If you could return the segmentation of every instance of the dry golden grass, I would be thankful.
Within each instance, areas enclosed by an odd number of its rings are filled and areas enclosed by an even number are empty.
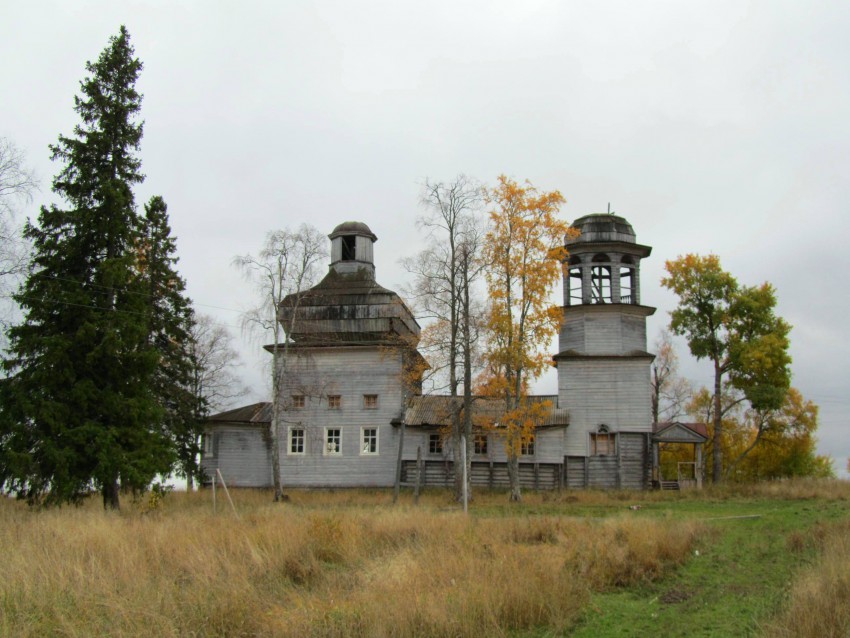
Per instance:
[[[798,577],[792,586],[784,613],[773,622],[766,632],[766,636],[773,638],[846,638],[850,633],[850,520],[832,524],[817,526],[807,538],[789,537],[789,550],[799,551],[806,542],[813,544],[820,550],[820,559],[814,566]]]
[[[554,516],[532,516],[522,507],[508,515],[465,517],[449,504],[445,493],[426,494],[416,509],[407,504],[391,507],[388,492],[294,492],[289,503],[273,506],[267,493],[238,492],[235,497],[241,518],[237,519],[220,499],[217,516],[212,513],[208,492],[201,494],[171,494],[155,512],[127,506],[121,514],[102,513],[93,502],[80,507],[36,512],[8,499],[0,499],[0,634],[12,636],[482,636],[541,626],[557,631],[571,625],[593,591],[653,579],[685,560],[702,529],[697,523],[622,517],[592,520]],[[503,504],[505,495],[481,495],[475,507],[486,507],[490,498]]]

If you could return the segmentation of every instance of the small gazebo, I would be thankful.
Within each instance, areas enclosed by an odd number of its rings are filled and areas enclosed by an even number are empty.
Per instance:
[[[702,488],[704,473],[703,446],[708,440],[707,424],[694,422],[690,423],[674,421],[653,424],[652,449],[652,472],[653,486],[657,488],[677,490],[691,488]],[[677,462],[676,476],[662,476],[661,467],[661,445],[666,443],[691,444],[695,447],[691,461],[681,461]]]

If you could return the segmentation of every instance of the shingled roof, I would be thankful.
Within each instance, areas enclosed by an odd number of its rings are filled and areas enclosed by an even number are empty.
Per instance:
[[[418,426],[422,427],[433,426],[441,427],[450,426],[453,412],[463,409],[463,397],[430,395],[411,397],[404,414],[404,424],[408,426]],[[473,414],[476,421],[492,424],[498,423],[505,413],[504,399],[485,397],[473,397]],[[528,397],[529,403],[542,403],[547,401],[552,403],[539,427],[548,427],[567,426],[569,422],[569,410],[557,407],[557,395]]]
[[[220,422],[254,424],[266,424],[271,423],[272,415],[272,404],[269,402],[260,402],[213,415],[208,418],[208,422]]]

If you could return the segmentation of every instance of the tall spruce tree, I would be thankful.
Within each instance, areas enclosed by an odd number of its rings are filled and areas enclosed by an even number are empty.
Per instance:
[[[134,86],[143,65],[134,55],[127,29],[122,26],[95,62],[85,65],[89,76],[81,82],[81,94],[75,97],[75,110],[81,118],[71,137],[61,136],[51,149],[53,160],[64,163],[53,183],[53,191],[65,201],[64,206],[42,207],[36,224],[28,224],[24,233],[34,247],[27,278],[16,296],[24,315],[24,322],[10,331],[10,356],[3,364],[8,376],[2,385],[2,427],[0,453],[0,482],[27,495],[30,501],[59,503],[77,500],[94,488],[102,492],[104,507],[119,508],[119,487],[144,489],[156,474],[171,469],[174,450],[162,425],[163,410],[152,388],[160,356],[150,337],[150,309],[145,277],[139,277],[138,248],[143,224],[135,206],[133,186],[143,181],[138,154],[143,125],[138,119],[142,98]]]
[[[197,366],[192,340],[194,318],[190,300],[186,297],[184,280],[177,272],[176,243],[170,228],[166,204],[162,196],[154,196],[147,202],[137,252],[138,273],[143,282],[148,306],[148,339],[159,355],[159,363],[153,377],[151,388],[161,408],[163,432],[171,442],[176,456],[173,471],[191,480],[199,475],[198,459],[202,420],[199,415],[205,414],[202,398],[196,398],[193,389],[194,370]]]

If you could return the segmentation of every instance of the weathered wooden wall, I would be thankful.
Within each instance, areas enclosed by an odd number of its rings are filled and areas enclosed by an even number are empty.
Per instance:
[[[206,476],[211,480],[219,469],[228,487],[268,487],[272,485],[271,441],[266,426],[232,425],[221,424],[210,428],[205,436],[212,436],[214,455],[206,454],[202,457],[201,466]]]
[[[562,463],[564,446],[567,427],[546,427],[537,429],[533,455],[521,456],[521,462],[538,463]],[[416,459],[417,448],[421,448],[422,457],[430,460],[453,459],[453,443],[449,437],[443,441],[443,454],[429,454],[429,435],[439,433],[438,429],[424,429],[407,427],[405,434],[403,457],[406,460]],[[475,454],[472,445],[468,451],[473,461],[504,462],[508,459],[503,440],[498,434],[490,432],[488,436],[487,454]]]
[[[617,358],[578,358],[558,361],[560,404],[570,408],[570,424],[566,434],[565,454],[571,456],[584,456],[590,454],[590,432],[595,432],[604,424],[611,432],[624,431],[651,432],[650,386],[650,358]]]
[[[562,467],[558,464],[521,462],[519,468],[520,484],[524,489],[557,489],[561,484]],[[471,465],[471,483],[476,486],[492,489],[508,489],[510,485],[506,464],[502,462],[492,462],[473,461]],[[419,478],[421,487],[449,487],[453,485],[453,464],[450,460],[422,460],[422,472]],[[409,487],[415,486],[418,472],[416,460],[406,460],[403,465],[402,478],[402,485]]]
[[[400,417],[402,409],[402,357],[400,349],[378,346],[312,348],[310,352],[291,354],[283,380],[282,397],[288,408],[284,413],[280,456],[282,481],[285,486],[329,486],[344,487],[367,486],[393,486],[395,477],[399,432],[390,422]],[[328,426],[342,430],[342,454],[337,456],[325,454],[325,430]],[[378,455],[364,455],[361,449],[361,431],[363,427],[378,428]],[[289,428],[304,428],[306,436],[306,449],[303,455],[290,454],[288,443]],[[378,395],[378,409],[364,408],[363,394]],[[293,409],[291,395],[305,395],[304,409]],[[329,409],[327,395],[340,395],[341,409]]]

